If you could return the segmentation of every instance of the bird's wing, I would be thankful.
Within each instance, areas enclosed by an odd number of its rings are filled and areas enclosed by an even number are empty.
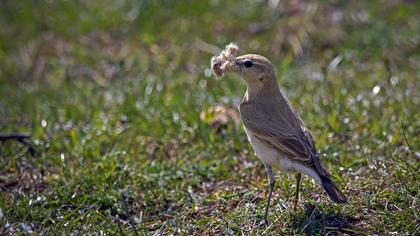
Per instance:
[[[246,128],[259,139],[282,152],[288,154],[289,157],[296,161],[314,169],[322,176],[329,176],[328,172],[322,167],[319,156],[312,137],[298,117],[290,110],[286,110],[289,116],[288,118],[277,109],[270,109],[262,106],[258,106],[248,103],[242,103],[239,108],[242,120]]]

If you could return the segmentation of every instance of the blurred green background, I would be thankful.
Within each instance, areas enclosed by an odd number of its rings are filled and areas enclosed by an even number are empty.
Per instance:
[[[416,1],[391,0],[387,1],[249,1],[145,1],[116,0],[112,1],[16,1],[0,1],[0,133],[32,134],[26,145],[11,139],[0,143],[0,234],[55,234],[59,232],[79,234],[279,234],[371,234],[375,233],[418,234],[419,216],[419,158],[420,4]],[[342,206],[333,205],[321,190],[308,179],[304,179],[300,209],[291,210],[295,179],[279,173],[269,218],[272,224],[267,228],[259,228],[266,200],[266,178],[263,166],[254,155],[237,116],[236,109],[247,87],[235,74],[218,81],[213,78],[209,69],[210,54],[206,51],[214,45],[222,48],[230,42],[238,43],[242,53],[259,53],[270,59],[276,67],[281,88],[313,133],[325,164],[349,199],[349,204]]]

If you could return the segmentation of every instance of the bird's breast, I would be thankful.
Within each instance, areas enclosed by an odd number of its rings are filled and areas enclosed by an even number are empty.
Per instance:
[[[294,163],[287,157],[282,153],[263,142],[256,137],[252,132],[245,128],[248,138],[248,139],[252,146],[254,151],[257,156],[264,164],[272,166],[284,172],[295,172],[296,170]]]

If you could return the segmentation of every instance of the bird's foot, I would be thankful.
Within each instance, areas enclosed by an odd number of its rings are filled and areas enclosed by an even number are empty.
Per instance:
[[[282,200],[280,200],[279,203],[284,210],[287,210],[288,208],[285,203],[284,204]]]
[[[264,228],[269,226],[269,221],[266,219],[265,219],[261,221],[258,226],[260,227],[258,228]]]

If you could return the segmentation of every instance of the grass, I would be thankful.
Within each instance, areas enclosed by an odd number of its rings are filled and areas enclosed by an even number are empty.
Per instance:
[[[306,3],[299,1],[280,3],[277,9],[272,9],[265,2],[241,1],[227,3],[219,1],[104,1],[2,2],[0,9],[0,58],[0,133],[31,133],[29,145],[13,141],[0,142],[0,234],[7,234],[202,234],[419,234],[419,136],[420,132],[419,55],[420,6],[414,1],[348,2],[344,1]],[[267,190],[267,181],[263,166],[253,153],[245,134],[234,112],[245,90],[245,84],[233,74],[218,82],[208,75],[210,55],[202,51],[202,41],[221,46],[233,41],[241,45],[241,53],[255,52],[267,56],[276,65],[282,89],[313,133],[324,163],[349,199],[349,204],[340,206],[332,204],[321,190],[305,177],[302,187],[301,204],[297,211],[292,210],[295,179],[278,172],[269,219],[272,224],[266,228],[257,227],[263,216]],[[221,115],[228,117],[227,122],[220,121],[215,106],[223,106]]]

